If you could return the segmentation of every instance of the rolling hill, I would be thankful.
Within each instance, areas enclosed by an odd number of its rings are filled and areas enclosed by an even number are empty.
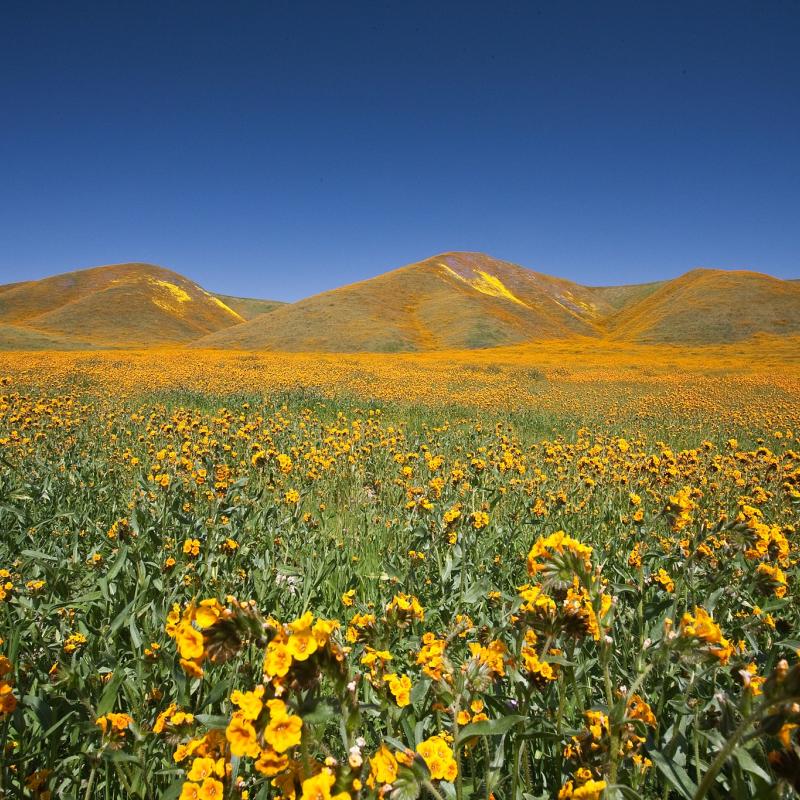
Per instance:
[[[353,352],[432,351],[446,349],[473,349],[579,336],[631,342],[699,345],[741,341],[762,334],[777,336],[800,334],[800,283],[750,271],[695,269],[673,280],[628,286],[588,287],[540,273],[478,253],[445,253],[356,284],[328,291],[199,339],[193,346],[213,348],[292,351]]]
[[[169,270],[148,264],[121,264],[71,272],[40,280],[0,286],[0,348],[9,349],[56,347],[74,348],[97,347],[147,346],[190,342],[208,333],[243,322],[245,317],[188,279]]]
[[[704,344],[740,341],[751,338],[757,334],[791,335],[800,333],[800,285],[795,281],[780,280],[764,274],[747,271],[728,271],[708,269],[696,269],[661,285],[634,304],[624,307],[606,322],[611,338],[641,343]]]
[[[540,339],[603,335],[603,321],[631,299],[649,291],[645,287],[591,288],[539,273],[478,253],[445,253],[359,283],[325,292],[252,319],[247,323],[208,335],[194,344],[198,347],[298,351],[354,352],[361,351],[387,352],[485,348]]]
[[[0,286],[0,349],[86,349],[183,345],[214,349],[341,352],[419,352],[515,345],[535,341],[581,338],[638,343],[709,344],[740,341],[759,335],[800,335],[800,283],[753,272],[696,269],[674,280],[628,286],[588,287],[537,272],[480,253],[450,252],[290,304],[209,293],[192,281],[169,270],[148,264],[122,264],[77,271],[41,280]]]

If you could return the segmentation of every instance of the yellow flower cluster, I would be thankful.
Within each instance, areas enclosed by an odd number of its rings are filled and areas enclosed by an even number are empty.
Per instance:
[[[528,554],[527,560],[528,572],[532,577],[541,574],[550,574],[553,568],[559,569],[564,562],[564,556],[569,559],[568,573],[576,566],[582,566],[585,571],[589,571],[591,567],[592,548],[567,535],[564,531],[557,531],[552,534],[536,541]]]
[[[679,630],[680,636],[686,639],[696,640],[705,645],[707,652],[723,664],[727,664],[734,652],[732,644],[724,637],[720,628],[714,621],[710,614],[702,607],[696,606],[693,613],[685,612],[681,618]]]
[[[12,672],[13,667],[8,658],[4,655],[0,655],[0,716],[6,715],[12,713],[17,708],[17,699],[13,693],[14,684],[8,677]],[[4,643],[0,638],[0,646]]]
[[[109,712],[95,720],[95,724],[99,727],[104,735],[119,736],[123,736],[129,727],[134,721],[128,714]]]
[[[425,762],[432,778],[438,780],[444,780],[452,783],[455,779],[457,774],[457,764],[454,757],[451,745],[445,739],[443,735],[435,735],[420,743],[416,749]]]

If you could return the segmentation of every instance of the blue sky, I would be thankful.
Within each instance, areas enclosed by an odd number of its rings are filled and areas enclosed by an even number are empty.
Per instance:
[[[148,261],[173,268],[217,292],[293,300],[448,250],[477,250],[587,284],[640,282],[674,276],[696,266],[755,269],[783,277],[800,277],[800,2],[477,3],[351,2],[14,2],[4,4],[0,32],[0,283],[29,279],[87,266],[126,261]]]

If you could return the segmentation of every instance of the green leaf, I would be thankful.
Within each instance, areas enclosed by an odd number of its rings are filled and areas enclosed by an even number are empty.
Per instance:
[[[133,617],[132,617],[129,623],[129,629],[131,638],[131,642],[133,646],[136,650],[140,649],[142,645],[142,639],[137,626]]]
[[[183,776],[174,782],[162,793],[160,795],[161,800],[176,800],[181,794],[184,781]]]
[[[131,609],[135,602],[135,599],[130,601],[114,619],[109,629],[109,633],[113,634],[124,624],[125,620],[129,617]]]
[[[683,767],[676,763],[675,760],[667,757],[660,751],[654,749],[649,749],[648,753],[657,769],[669,780],[671,787],[687,800],[692,800],[697,790],[697,786],[691,779]]]
[[[216,683],[203,702],[201,708],[210,708],[222,698],[227,695],[230,685],[230,679],[222,680]]]
[[[221,729],[226,728],[229,722],[229,717],[221,715],[199,714],[195,718],[202,724],[211,729]]]
[[[421,788],[418,780],[413,771],[405,767],[401,767],[393,784],[393,789],[390,795],[391,800],[416,800],[420,795]]]
[[[477,736],[493,736],[505,734],[514,727],[525,721],[527,717],[520,715],[510,715],[493,720],[488,720],[469,724],[460,730],[455,745],[459,745],[467,739]]]
[[[463,599],[466,604],[473,604],[486,596],[491,588],[488,582],[480,581],[474,581],[469,587],[464,594],[464,598]]]
[[[425,696],[427,692],[431,682],[428,678],[424,678],[414,684],[410,694],[411,703],[416,706]]]
[[[106,580],[110,583],[116,576],[120,572],[126,561],[128,552],[127,546],[123,545],[120,549],[117,559],[105,576]]]
[[[125,763],[130,762],[138,762],[139,760],[136,756],[122,751],[116,751],[107,749],[102,752],[102,758],[103,758],[112,762],[121,762]]]
[[[613,800],[615,795],[620,795],[631,800],[641,800],[641,795],[630,787],[619,784],[611,784],[606,790],[604,797],[609,799],[607,800]]]
[[[329,721],[338,715],[338,711],[331,703],[322,701],[316,704],[311,710],[302,713],[302,718],[305,723],[310,724],[315,724]]]
[[[20,555],[28,557],[28,558],[45,560],[50,561],[57,562],[61,559],[36,550],[30,550],[26,549],[21,551]]]
[[[23,705],[30,707],[34,710],[38,719],[42,729],[47,729],[52,723],[52,714],[49,704],[43,699],[37,696],[31,695],[26,695],[23,699]]]
[[[735,749],[734,756],[743,770],[755,775],[768,783],[772,780],[766,771],[756,763],[749,751],[742,747]]]
[[[397,750],[402,752],[410,748],[405,744],[405,743],[398,739],[393,737],[388,736],[384,736],[384,741],[393,747]]]
[[[125,674],[123,670],[116,671],[104,690],[97,708],[97,716],[100,717],[112,710],[118,694],[119,689],[125,679]]]
[[[42,740],[46,739],[54,732],[68,721],[77,714],[74,710],[69,712],[49,728],[42,734]]]
[[[53,605],[54,609],[68,606],[73,607],[79,606],[85,604],[89,604],[103,597],[102,592],[96,591],[81,595],[75,598],[64,600]]]

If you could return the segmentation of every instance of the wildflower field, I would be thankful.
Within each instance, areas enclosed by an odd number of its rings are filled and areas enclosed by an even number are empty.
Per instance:
[[[763,344],[710,352],[621,348],[600,355],[577,349],[394,357],[153,352],[1,354],[0,391],[0,798],[348,799],[533,800],[540,798],[789,798],[800,788],[800,596],[797,591],[800,511],[800,372],[795,341],[781,351]]]

